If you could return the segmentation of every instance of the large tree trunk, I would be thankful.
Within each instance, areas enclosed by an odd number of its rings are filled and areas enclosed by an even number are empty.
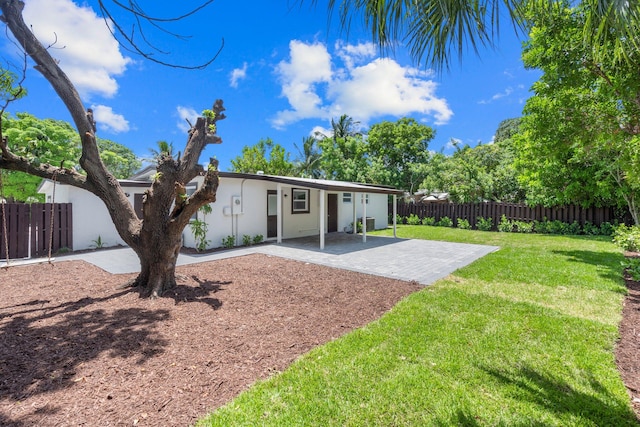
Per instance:
[[[90,191],[103,201],[120,236],[137,253],[141,263],[141,271],[135,282],[139,287],[143,296],[158,297],[175,285],[175,266],[182,243],[181,236],[191,217],[204,204],[215,202],[218,183],[218,160],[212,159],[206,169],[197,163],[206,145],[222,143],[221,138],[217,134],[217,121],[225,119],[223,102],[217,99],[211,110],[206,110],[189,131],[187,143],[181,159],[168,155],[164,156],[158,161],[157,177],[146,192],[143,204],[143,219],[139,220],[119,183],[108,171],[101,160],[96,142],[95,127],[92,117],[87,113],[78,93],[72,83],[43,45],[37,40],[22,18],[23,2],[16,0],[0,0],[1,21],[5,23],[25,52],[35,63],[35,67],[50,83],[72,116],[82,142],[82,155],[78,162],[86,172],[86,176],[74,170],[43,163],[36,163],[12,153],[6,139],[0,136],[0,168],[20,171]],[[185,186],[197,176],[204,176],[204,182],[190,197],[185,194]]]
[[[154,298],[162,296],[166,292],[176,286],[175,271],[177,260],[182,244],[181,233],[174,231],[171,235],[167,234],[158,239],[150,238],[150,242],[139,249],[138,255],[141,265],[141,271],[133,284],[139,287],[141,296]]]

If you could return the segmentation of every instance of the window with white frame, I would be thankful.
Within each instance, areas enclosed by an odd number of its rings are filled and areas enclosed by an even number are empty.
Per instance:
[[[300,189],[292,188],[292,214],[301,213],[310,213],[309,204],[309,189]]]
[[[344,194],[343,192],[342,199],[343,203],[352,203],[352,193],[345,192]]]

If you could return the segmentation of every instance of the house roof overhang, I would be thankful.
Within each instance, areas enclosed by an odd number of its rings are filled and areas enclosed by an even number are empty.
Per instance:
[[[351,192],[396,195],[403,195],[404,192],[393,187],[341,181],[291,177],[257,174],[253,174],[229,172],[220,172],[219,175],[221,177],[273,182],[292,186],[340,192]]]

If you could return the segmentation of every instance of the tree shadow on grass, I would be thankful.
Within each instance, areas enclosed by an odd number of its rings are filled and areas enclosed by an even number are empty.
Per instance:
[[[527,366],[511,370],[484,369],[491,375],[506,385],[516,387],[518,399],[528,401],[551,413],[555,413],[560,420],[568,421],[567,416],[574,417],[573,422],[577,419],[589,425],[633,426],[637,427],[637,420],[626,399],[620,399],[613,395],[599,382],[594,378],[587,379],[594,393],[588,393],[577,390],[565,381],[552,375],[539,372]]]
[[[619,281],[622,276],[622,268],[621,264],[623,257],[619,254],[606,252],[602,252],[582,250],[554,250],[552,253],[566,257],[569,261],[593,265],[599,268],[599,275],[604,278],[610,280]],[[613,291],[620,293],[626,293],[624,286],[618,286]]]

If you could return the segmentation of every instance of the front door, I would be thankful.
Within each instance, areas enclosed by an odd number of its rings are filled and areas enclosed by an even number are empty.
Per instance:
[[[277,213],[277,206],[278,200],[277,195],[277,191],[273,190],[268,190],[267,193],[267,238],[273,238],[277,237],[277,226],[278,222]]]
[[[327,232],[338,232],[338,194],[328,194],[327,213],[328,217],[327,218]]]

